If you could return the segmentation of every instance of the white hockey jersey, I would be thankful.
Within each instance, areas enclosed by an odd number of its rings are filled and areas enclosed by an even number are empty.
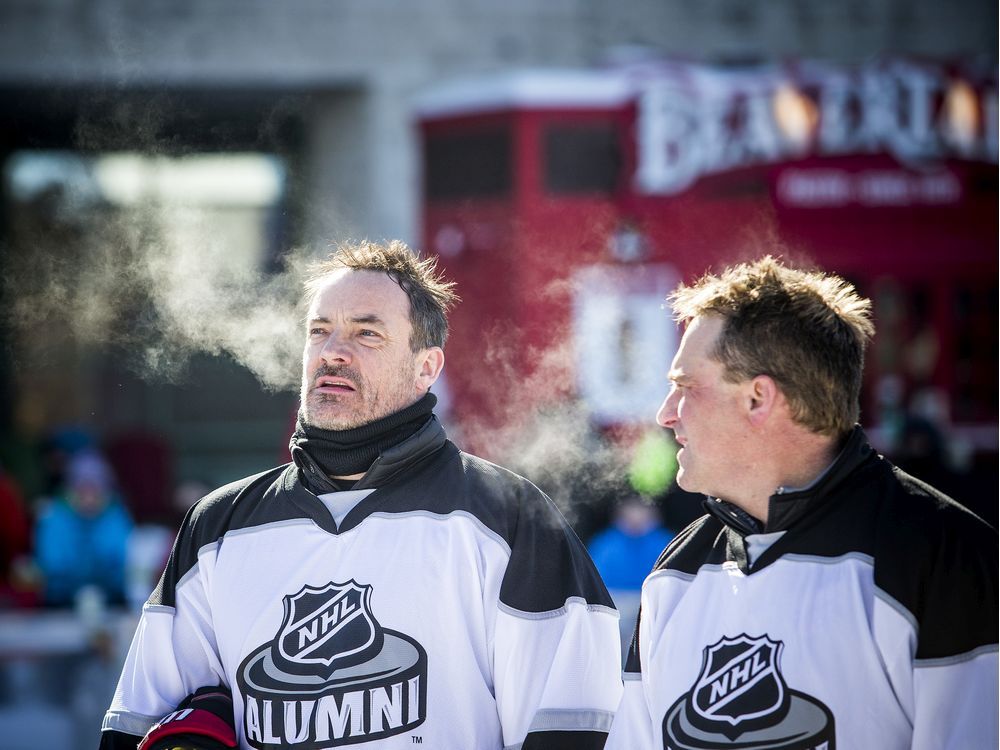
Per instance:
[[[104,727],[106,733],[139,735],[198,686],[224,684],[232,690],[241,748],[432,748],[603,747],[621,691],[617,613],[582,544],[548,498],[522,477],[456,449],[434,418],[411,439],[383,454],[358,486],[375,488],[337,526],[324,504],[302,484],[299,469],[293,464],[223,487],[196,505],[184,522],[165,574],[144,610]]]
[[[708,503],[711,514],[696,522],[672,542],[643,586],[639,624],[625,672],[625,694],[607,745],[618,750],[682,749],[884,750],[997,748],[998,703],[997,638],[997,536],[994,530],[952,501],[895,468],[871,450],[858,427],[835,464],[813,488],[772,497],[767,528],[756,529],[740,510],[714,500]]]

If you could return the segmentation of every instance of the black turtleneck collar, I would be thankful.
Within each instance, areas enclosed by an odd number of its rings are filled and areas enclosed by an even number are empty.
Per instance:
[[[706,511],[743,536],[785,530],[809,512],[829,494],[831,490],[860,465],[874,455],[862,428],[858,425],[848,434],[836,459],[818,479],[806,488],[773,494],[769,499],[768,520],[765,524],[731,503],[722,499],[707,497],[703,504]]]
[[[293,460],[299,468],[319,486],[314,488],[321,493],[335,491],[335,487],[327,478],[333,476],[348,476],[366,472],[383,453],[414,435],[433,417],[433,409],[438,399],[429,392],[415,403],[399,411],[359,427],[345,430],[326,430],[305,423],[301,410],[298,416],[296,428],[289,445]]]

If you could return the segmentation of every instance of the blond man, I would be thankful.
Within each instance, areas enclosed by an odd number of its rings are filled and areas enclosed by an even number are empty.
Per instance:
[[[686,330],[668,376],[673,385],[656,419],[673,431],[680,446],[678,484],[687,490],[706,494],[706,514],[669,544],[643,587],[639,620],[625,672],[625,694],[607,744],[613,748],[839,748],[907,749],[997,747],[997,537],[995,531],[955,501],[901,471],[871,449],[857,419],[865,347],[873,332],[869,303],[838,277],[795,270],[769,257],[678,288],[669,301]]]

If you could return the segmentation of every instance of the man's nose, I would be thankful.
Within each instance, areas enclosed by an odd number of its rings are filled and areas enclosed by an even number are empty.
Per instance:
[[[677,405],[679,400],[678,389],[672,388],[657,412],[656,420],[659,425],[664,427],[673,429],[678,420],[677,411]]]
[[[333,332],[325,340],[320,353],[321,358],[326,362],[349,363],[352,358],[352,353],[350,347],[349,342],[335,332]]]

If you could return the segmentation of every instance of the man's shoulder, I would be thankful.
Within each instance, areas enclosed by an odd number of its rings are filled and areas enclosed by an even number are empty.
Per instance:
[[[221,486],[203,497],[194,504],[189,512],[189,525],[216,525],[224,520],[228,523],[237,511],[246,514],[268,496],[280,491],[284,485],[295,481],[294,477],[288,477],[288,471],[292,464],[284,464],[253,475],[242,478]]]
[[[267,502],[296,481],[293,473],[286,475],[290,463],[228,483],[211,492],[199,500],[189,509],[178,535],[172,560],[174,583],[197,562],[199,554],[206,546],[216,544],[229,532],[262,525],[289,517],[288,503]],[[159,592],[157,596],[166,596],[165,603],[171,603],[173,594],[170,589],[166,594]]]
[[[500,492],[525,492],[542,494],[540,490],[528,479],[508,468],[478,456],[459,450],[463,472],[471,481],[481,483]]]
[[[570,526],[561,511],[545,492],[524,476],[489,460],[459,450],[460,461],[455,465],[461,476],[452,475],[440,479],[447,482],[447,494],[454,494],[451,502],[477,517],[511,544],[515,534],[523,535],[531,528],[544,528],[561,535]]]
[[[695,576],[704,565],[722,565],[727,559],[724,525],[713,516],[706,514],[694,520],[668,543],[654,566],[653,571],[671,570],[687,575]]]
[[[922,542],[943,542],[953,538],[982,542],[991,547],[996,547],[998,532],[960,502],[920,479],[886,462],[882,480],[877,488],[877,501],[881,503],[880,514],[880,531],[885,536],[899,539],[901,544],[910,545],[915,538]]]
[[[958,502],[922,481],[891,465],[891,485],[880,505],[875,539],[874,574],[876,587],[890,597],[908,618],[912,618],[919,632],[917,659],[936,659],[971,653],[981,646],[996,643],[998,571],[998,532]]]
[[[282,476],[291,464],[286,463],[230,482],[219,487],[206,495],[198,502],[216,502],[221,499],[235,497],[249,488],[257,486],[264,482],[271,483]]]
[[[584,545],[554,502],[527,478],[496,463],[468,453],[460,452],[467,507],[502,539],[511,553],[500,591],[500,602],[508,613],[519,613],[533,620],[537,614],[560,612],[570,600],[581,601],[604,612],[614,612],[614,604]]]
[[[527,478],[506,467],[469,453],[460,452],[462,473],[467,496],[477,506],[494,514],[499,513],[514,523],[536,520],[551,524],[562,525],[566,522],[561,512],[547,494]]]

